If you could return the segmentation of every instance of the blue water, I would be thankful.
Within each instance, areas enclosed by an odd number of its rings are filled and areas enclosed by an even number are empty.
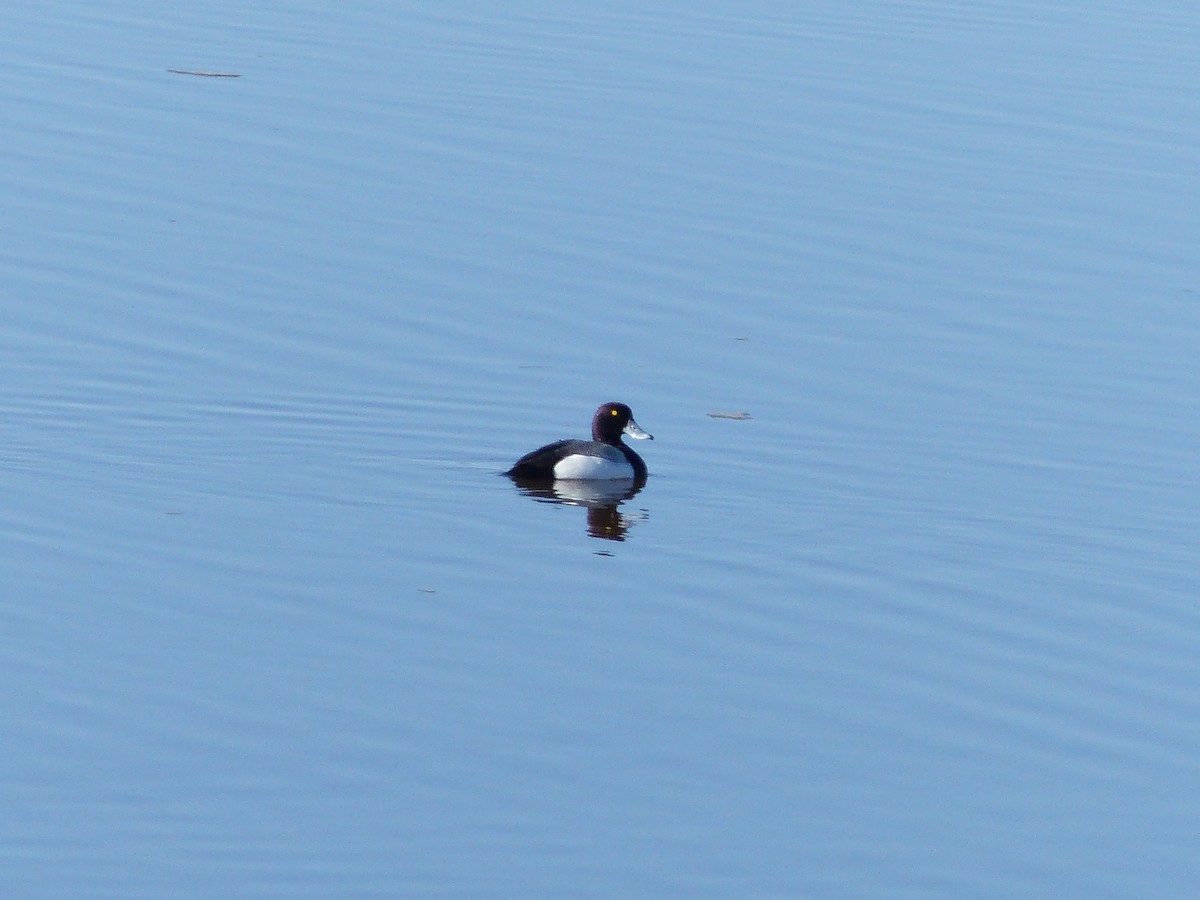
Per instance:
[[[11,6],[0,45],[4,223],[0,259],[0,890],[9,897],[1190,897],[1200,877],[1194,846],[1200,823],[1200,533],[1197,267],[1200,19],[1185,5],[1006,4],[586,5],[209,4],[191,10],[62,1]],[[527,495],[498,474],[529,448],[585,432],[596,405],[622,399],[657,440],[638,445],[652,476],[627,499]]]

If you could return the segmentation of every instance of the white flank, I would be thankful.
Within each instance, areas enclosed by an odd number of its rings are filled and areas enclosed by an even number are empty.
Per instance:
[[[554,468],[554,478],[568,480],[601,480],[628,479],[634,476],[633,468],[625,457],[617,450],[611,456],[600,457],[580,455],[569,456],[558,462]]]

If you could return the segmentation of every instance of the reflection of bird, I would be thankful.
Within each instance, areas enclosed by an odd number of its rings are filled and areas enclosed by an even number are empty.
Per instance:
[[[640,492],[646,479],[616,479],[605,481],[527,479],[513,477],[524,494],[545,503],[582,507],[586,509],[588,534],[592,537],[613,541],[624,541],[627,532],[634,521],[646,518],[645,513],[629,516],[619,510],[620,505]]]
[[[637,439],[654,439],[637,425],[628,406],[620,403],[606,403],[598,408],[593,419],[591,441],[573,439],[561,440],[536,449],[519,459],[506,474],[517,479],[583,480],[644,479],[648,473],[644,461],[622,441],[622,434]]]
[[[589,507],[587,514],[588,532],[591,537],[615,541],[624,541],[629,527],[629,523],[625,516],[618,512],[617,505],[600,507]]]

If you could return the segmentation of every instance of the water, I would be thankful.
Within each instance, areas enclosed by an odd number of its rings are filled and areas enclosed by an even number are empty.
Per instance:
[[[1197,231],[1195,14],[1172,6],[1017,5],[585,6],[398,8],[392,3],[166,10],[128,2],[101,15],[66,1],[11,9],[0,103],[5,118],[0,490],[1,884],[15,897],[410,896],[1188,897],[1196,884],[1200,726],[1197,591]],[[497,474],[529,448],[584,432],[598,403],[626,401],[656,441],[639,445],[652,477],[630,498],[529,496]]]

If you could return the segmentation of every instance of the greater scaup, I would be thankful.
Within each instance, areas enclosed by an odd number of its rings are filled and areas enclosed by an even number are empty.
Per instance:
[[[517,479],[584,480],[644,479],[648,473],[644,461],[621,440],[624,434],[636,439],[654,439],[651,435],[641,429],[634,420],[630,408],[623,403],[606,403],[598,408],[593,419],[591,441],[570,439],[550,443],[527,454],[517,461],[506,474]]]

